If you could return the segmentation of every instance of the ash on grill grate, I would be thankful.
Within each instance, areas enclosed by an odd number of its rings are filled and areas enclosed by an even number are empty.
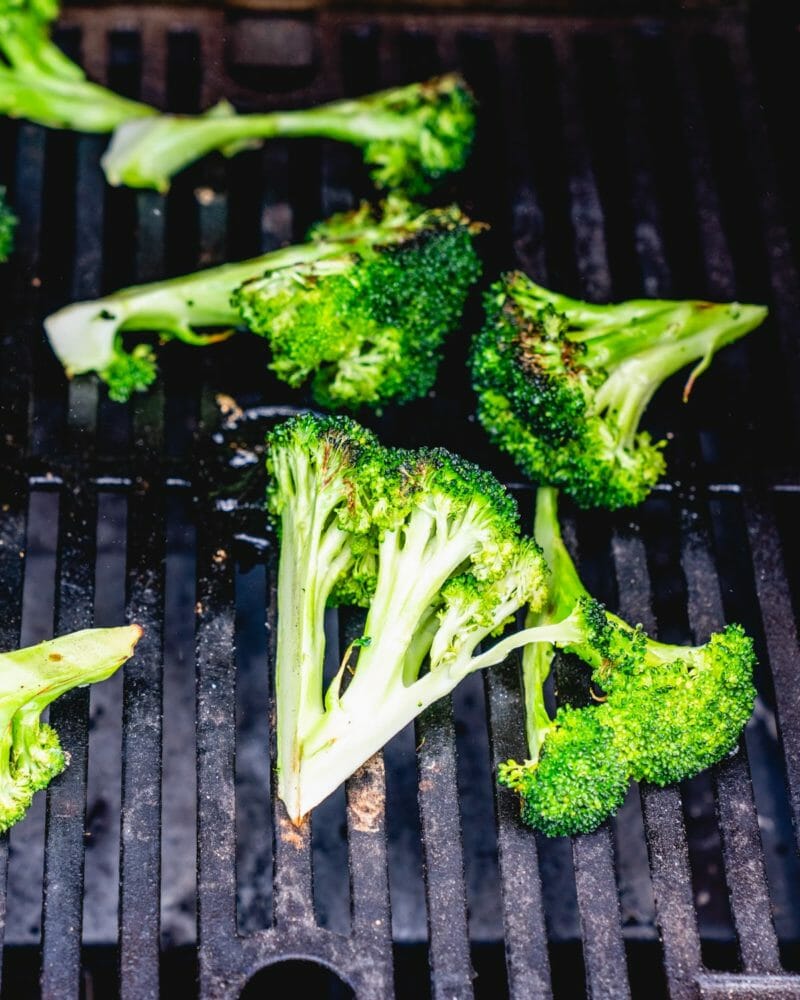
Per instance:
[[[501,758],[524,755],[516,663],[466,683],[368,764],[299,831],[290,827],[270,788],[269,663],[273,630],[275,550],[259,511],[260,456],[238,458],[249,489],[234,505],[209,436],[221,430],[215,396],[222,391],[268,419],[310,402],[266,373],[264,343],[243,337],[205,352],[167,348],[160,387],[122,408],[84,379],[67,386],[41,335],[40,317],[70,299],[255,253],[301,238],[307,224],[370,193],[356,150],[321,142],[275,142],[229,161],[209,158],[179,177],[168,197],[103,188],[97,161],[103,142],[0,120],[0,184],[8,185],[21,219],[18,254],[0,274],[2,301],[0,560],[0,639],[7,648],[58,629],[118,620],[123,611],[147,624],[146,646],[120,679],[57,708],[73,765],[1,844],[4,997],[154,996],[195,980],[202,998],[306,985],[313,995],[347,991],[282,960],[303,958],[332,969],[359,996],[497,997],[800,997],[800,717],[795,689],[798,552],[792,529],[799,513],[798,280],[777,186],[789,177],[781,71],[797,48],[785,31],[769,60],[774,29],[766,18],[756,25],[761,76],[754,76],[746,24],[735,16],[687,15],[679,20],[339,14],[273,17],[155,6],[66,11],[64,41],[99,79],[173,110],[196,110],[225,95],[247,108],[300,105],[460,67],[479,94],[482,127],[472,163],[446,193],[488,222],[486,275],[518,265],[572,293],[592,296],[693,295],[770,301],[773,320],[761,333],[723,352],[681,408],[676,381],[662,389],[649,417],[655,433],[672,432],[669,483],[633,514],[580,514],[569,523],[583,575],[601,597],[670,640],[701,639],[722,620],[741,619],[760,644],[759,701],[739,755],[684,788],[634,790],[616,820],[590,837],[548,842],[521,827],[512,798],[493,788],[492,769]],[[390,443],[445,443],[515,484],[520,476],[471,422],[473,401],[464,366],[468,336],[481,317],[475,295],[461,337],[452,338],[436,395],[372,421]],[[264,426],[255,421],[222,431],[216,454],[240,436],[251,451]],[[344,642],[353,622],[329,614],[330,638]],[[528,522],[533,494],[523,485],[517,495]]]

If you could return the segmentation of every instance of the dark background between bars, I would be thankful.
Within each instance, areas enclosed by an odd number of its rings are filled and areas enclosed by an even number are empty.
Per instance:
[[[481,14],[237,13],[181,7],[68,9],[57,37],[98,79],[174,111],[196,111],[225,94],[243,108],[293,106],[416,79],[445,68],[461,68],[481,101],[479,137],[469,169],[438,194],[493,225],[482,244],[486,279],[517,265],[557,288],[596,299],[647,294],[764,301],[772,307],[766,327],[720,355],[683,407],[678,376],[663,388],[647,416],[652,431],[670,435],[668,480],[640,510],[617,514],[568,512],[568,532],[591,590],[668,641],[701,640],[724,620],[741,620],[757,639],[759,699],[740,754],[677,790],[633,789],[619,817],[592,836],[548,842],[521,828],[510,796],[495,794],[491,770],[498,760],[524,754],[516,662],[462,684],[450,704],[438,705],[315,812],[311,832],[293,833],[269,793],[269,679],[275,557],[258,506],[209,496],[228,445],[310,400],[269,376],[264,343],[245,335],[206,352],[170,346],[157,390],[120,408],[89,378],[67,384],[42,338],[41,317],[67,301],[253,254],[302,237],[310,223],[371,193],[357,151],[328,142],[277,142],[229,161],[210,157],[178,177],[169,196],[105,189],[97,161],[106,141],[0,121],[0,173],[21,218],[17,255],[0,273],[2,503],[0,513],[0,643],[6,648],[81,627],[138,620],[147,628],[135,660],[110,683],[64,697],[51,711],[73,764],[2,843],[5,997],[147,997],[170,994],[235,997],[261,965],[279,963],[248,991],[305,989],[312,995],[347,995],[320,967],[281,962],[315,958],[364,996],[467,997],[800,997],[800,877],[796,837],[800,808],[800,704],[797,693],[798,351],[796,95],[800,76],[797,26],[786,13],[711,11],[661,18],[667,6],[644,18],[604,18]],[[481,312],[476,291],[430,398],[371,420],[389,443],[446,445],[486,465],[513,486],[528,524],[533,493],[477,426],[463,358]],[[219,391],[263,412],[259,421],[227,433],[213,452]],[[329,615],[330,639],[344,643],[352,622]]]

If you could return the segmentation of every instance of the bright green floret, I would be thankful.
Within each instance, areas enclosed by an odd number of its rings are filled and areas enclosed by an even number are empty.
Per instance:
[[[296,823],[428,706],[451,691],[470,672],[497,663],[531,636],[514,631],[478,652],[479,645],[499,635],[520,609],[541,606],[545,598],[545,568],[538,545],[520,537],[515,501],[490,474],[442,449],[407,450],[386,448],[351,420],[303,415],[281,425],[268,437],[269,509],[280,525],[276,675],[278,730],[278,790],[292,820]],[[354,603],[367,609],[362,639],[344,653],[339,671],[326,689],[323,683],[325,605],[332,603]]]
[[[308,109],[263,113],[239,114],[225,102],[199,116],[162,115],[149,121],[132,121],[118,127],[102,162],[109,184],[167,191],[172,177],[199,158],[217,149],[229,155],[273,137],[324,137],[360,146],[375,183],[381,188],[401,190],[412,197],[427,192],[440,177],[462,169],[468,158],[475,130],[474,97],[464,81],[457,73],[357,98],[338,101]]]
[[[13,249],[14,239],[14,235],[17,224],[17,219],[7,202],[5,188],[0,185],[0,263],[6,262]]]
[[[0,654],[0,834],[24,817],[35,792],[44,788],[68,765],[68,759],[53,728],[39,720],[44,709],[61,695],[73,688],[101,681],[111,676],[131,656],[142,631],[137,625],[127,627],[83,630],[16,651]]]
[[[551,836],[589,832],[619,809],[631,780],[646,781],[662,786],[692,777],[734,751],[753,709],[755,693],[752,676],[756,660],[752,641],[740,625],[728,625],[702,646],[686,647],[656,642],[639,627],[631,627],[587,595],[563,543],[557,519],[555,491],[542,488],[537,499],[536,535],[551,566],[555,567],[551,604],[536,621],[554,614],[553,642],[530,645],[522,656],[530,759],[520,764],[511,760],[499,768],[498,781],[519,794],[523,821]],[[594,685],[603,692],[598,701],[581,709],[562,705],[552,720],[545,709],[543,688],[556,647],[578,655],[589,668]],[[556,619],[571,605],[568,617],[557,623]]]
[[[26,119],[49,127],[74,129],[81,132],[105,133],[132,119],[157,115],[156,110],[142,103],[130,100],[88,80],[80,67],[66,57],[50,38],[50,24],[58,15],[58,3],[47,0],[0,0],[0,114]]]
[[[547,291],[520,272],[508,273],[486,295],[486,323],[474,342],[471,360],[474,387],[478,395],[478,416],[490,436],[536,482],[560,487],[581,506],[615,508],[640,504],[665,472],[664,441],[655,441],[639,425],[653,394],[668,377],[690,364],[695,364],[684,390],[685,401],[697,376],[708,367],[716,351],[762,324],[767,312],[764,307],[736,303],[718,304],[699,301],[634,300],[617,304],[593,305]]]
[[[162,343],[173,339],[199,347],[226,339],[241,325],[268,339],[272,352],[271,370],[295,388],[311,378],[315,401],[327,408],[379,407],[390,401],[403,403],[428,393],[434,382],[445,338],[457,325],[469,288],[481,271],[472,241],[478,229],[457,208],[423,209],[389,198],[378,215],[365,204],[358,211],[334,217],[312,229],[309,241],[255,258],[164,281],[128,288],[94,301],[71,304],[45,319],[45,332],[69,376],[94,370],[107,383],[111,398],[124,403],[134,392],[146,390],[157,376],[156,349],[149,342],[130,347],[127,341],[138,332],[156,334]]]

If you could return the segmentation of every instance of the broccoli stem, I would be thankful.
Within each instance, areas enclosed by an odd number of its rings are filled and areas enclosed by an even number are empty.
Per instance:
[[[239,321],[239,312],[231,303],[232,294],[243,282],[258,275],[296,264],[311,262],[346,248],[347,244],[322,241],[283,248],[242,262],[231,263],[167,280],[127,288],[101,299],[68,305],[45,319],[45,328],[52,347],[70,376],[90,371],[104,372],[112,362],[120,349],[118,334],[128,331],[153,331],[191,343],[207,343],[207,338],[196,335],[194,328],[235,327]]]
[[[414,140],[420,128],[413,119],[390,113],[365,109],[362,102],[342,101],[322,107],[260,114],[238,114],[221,106],[200,117],[160,116],[152,121],[137,121],[121,125],[114,135],[102,162],[109,184],[136,187],[150,187],[166,192],[171,177],[197,159],[214,150],[237,150],[251,142],[259,143],[273,137],[323,137],[352,143],[361,146],[376,140],[393,141]]]

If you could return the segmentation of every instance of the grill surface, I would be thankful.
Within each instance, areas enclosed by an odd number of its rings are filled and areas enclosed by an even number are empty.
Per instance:
[[[719,357],[681,409],[677,379],[660,392],[648,418],[655,433],[672,432],[669,482],[633,514],[571,514],[568,532],[591,590],[668,641],[702,640],[725,620],[741,620],[758,639],[760,700],[739,754],[679,789],[634,789],[616,820],[590,836],[550,843],[521,828],[511,796],[493,796],[492,769],[501,758],[525,756],[516,662],[466,683],[369,763],[300,830],[292,828],[269,788],[268,667],[273,629],[275,552],[253,506],[208,496],[218,457],[204,440],[218,427],[217,392],[263,410],[244,436],[306,401],[266,374],[263,343],[245,336],[207,352],[166,349],[159,389],[125,408],[110,403],[90,379],[66,383],[42,339],[40,317],[66,301],[273,248],[370,191],[356,151],[323,142],[276,143],[228,162],[209,158],[178,178],[169,196],[106,190],[97,162],[105,141],[0,121],[0,171],[21,216],[18,254],[0,274],[2,298],[0,575],[1,647],[127,616],[145,625],[146,635],[123,678],[64,697],[51,712],[73,764],[1,844],[4,997],[151,996],[197,977],[202,998],[236,997],[260,967],[290,958],[312,960],[334,971],[361,999],[430,993],[437,1000],[476,996],[549,997],[800,997],[800,706],[796,685],[799,546],[791,529],[800,513],[797,249],[787,232],[797,213],[794,159],[784,133],[799,42],[795,27],[696,14],[679,21],[413,15],[229,16],[203,9],[121,8],[66,12],[61,41],[100,80],[172,110],[194,111],[225,95],[245,109],[300,105],[460,67],[481,99],[480,137],[471,165],[446,193],[494,228],[485,239],[486,276],[516,265],[568,292],[599,299],[640,294],[738,298],[771,304],[769,325]],[[453,338],[435,396],[372,421],[390,442],[445,444],[516,482],[517,475],[470,419],[473,403],[464,368],[467,336]],[[354,622],[329,615],[330,630],[345,646]],[[529,524],[532,491],[514,486]],[[480,318],[477,295],[464,324],[471,331]],[[315,995],[344,995],[317,982]]]

